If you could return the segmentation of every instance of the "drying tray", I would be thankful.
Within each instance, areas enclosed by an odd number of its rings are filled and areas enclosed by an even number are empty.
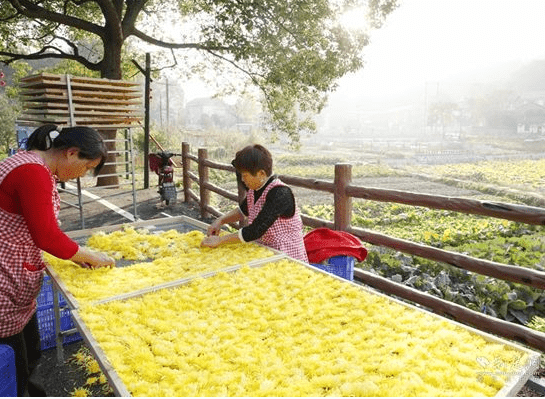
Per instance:
[[[67,235],[81,245],[84,245],[91,236],[98,232],[108,233],[120,230],[128,226],[135,229],[145,229],[154,234],[165,232],[173,229],[181,233],[185,233],[198,230],[205,233],[209,225],[205,223],[186,216],[180,216],[178,217],[169,217],[158,219],[87,229],[68,232]],[[207,271],[201,273],[152,286],[140,289],[135,291],[97,300],[92,304],[97,304],[114,299],[122,299],[130,297],[134,295],[140,295],[160,289],[182,284],[194,278],[201,277],[205,277],[216,274],[217,271]],[[80,307],[78,301],[63,282],[61,278],[51,266],[47,265],[46,272],[51,278],[52,283],[55,289],[61,293],[65,299],[67,304],[70,309],[76,309]],[[137,263],[147,262],[140,260],[116,260],[116,267],[125,267]],[[263,259],[275,260],[286,257],[286,255],[274,249],[266,247],[274,253],[274,256]],[[242,264],[236,264],[220,270],[225,271],[230,271],[235,270],[243,266]],[[250,266],[261,263],[262,259],[258,259],[245,263]],[[152,258],[147,261],[151,262]]]
[[[267,258],[253,263],[250,267],[255,268],[261,267],[277,261],[283,258],[299,264],[318,273],[322,273],[340,281],[344,284],[350,284],[365,292],[379,297],[386,298],[390,301],[426,314],[434,318],[450,323],[477,335],[490,342],[508,346],[528,355],[527,360],[518,370],[510,375],[502,389],[497,392],[495,396],[500,397],[506,397],[515,396],[539,367],[540,361],[540,353],[515,343],[449,319],[380,292],[370,287],[364,286],[331,274],[313,266],[286,256]],[[78,309],[72,313],[77,328],[90,348],[108,379],[116,396],[132,396],[124,384],[114,368],[109,362],[99,343],[94,338],[91,332],[86,326],[80,315]],[[130,295],[103,301],[103,303],[118,300],[123,300],[144,295],[147,292],[136,292]],[[171,284],[165,289],[182,286],[194,280],[198,276]],[[210,277],[220,272],[235,272],[240,268],[230,268],[207,274],[204,278]]]

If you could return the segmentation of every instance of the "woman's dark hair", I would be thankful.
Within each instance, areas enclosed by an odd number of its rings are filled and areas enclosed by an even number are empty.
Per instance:
[[[250,145],[237,152],[235,158],[231,163],[236,168],[238,172],[246,171],[255,176],[260,170],[264,170],[268,176],[272,175],[273,162],[271,153],[264,147],[258,144],[254,145]]]
[[[27,150],[35,150],[46,151],[52,148],[60,150],[76,147],[79,151],[78,156],[81,159],[95,160],[101,157],[101,161],[94,170],[94,176],[98,175],[99,171],[103,166],[107,157],[107,150],[102,136],[95,130],[89,127],[83,126],[68,127],[60,129],[55,125],[47,124],[36,129],[29,137],[27,143]]]

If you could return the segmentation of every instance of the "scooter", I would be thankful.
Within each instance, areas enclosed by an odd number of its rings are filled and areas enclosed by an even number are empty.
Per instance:
[[[177,196],[176,187],[173,178],[174,172],[173,163],[171,159],[174,156],[179,154],[170,153],[170,152],[161,151],[159,152],[149,154],[149,161],[150,169],[158,175],[158,193],[160,194],[161,202],[161,206],[163,206],[163,202],[167,205],[176,203]]]

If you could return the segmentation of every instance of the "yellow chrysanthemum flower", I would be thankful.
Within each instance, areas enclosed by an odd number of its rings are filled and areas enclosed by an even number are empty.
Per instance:
[[[512,347],[488,340],[476,333],[432,315],[310,269],[292,260],[282,260],[254,268],[244,267],[232,273],[221,272],[211,277],[195,279],[177,288],[163,289],[130,299],[83,307],[80,311],[81,316],[126,387],[135,396],[487,396],[495,395],[505,384],[507,376],[517,372],[527,360],[527,354]]]
[[[79,388],[75,388],[70,394],[71,396],[76,397],[87,397],[92,396],[91,393],[88,389],[81,387]]]
[[[59,276],[68,291],[81,305],[190,277],[236,265],[244,264],[250,261],[269,257],[275,254],[268,248],[251,243],[232,243],[214,249],[199,246],[205,235],[199,231],[180,233],[175,230],[153,234],[144,229],[137,230],[126,226],[125,229],[107,234],[103,232],[94,233],[88,240],[87,244],[90,248],[108,253],[116,258],[133,261],[129,266],[110,269],[106,268],[92,270],[82,268],[73,262],[56,258],[46,253],[43,258]]]

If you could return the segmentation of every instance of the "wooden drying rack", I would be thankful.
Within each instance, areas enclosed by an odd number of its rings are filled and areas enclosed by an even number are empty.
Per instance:
[[[23,78],[20,83],[23,106],[23,113],[18,120],[22,124],[36,125],[49,123],[64,126],[84,125],[103,130],[107,130],[131,127],[140,124],[143,118],[142,100],[143,96],[141,85],[137,83],[128,81],[103,79],[41,73]]]

